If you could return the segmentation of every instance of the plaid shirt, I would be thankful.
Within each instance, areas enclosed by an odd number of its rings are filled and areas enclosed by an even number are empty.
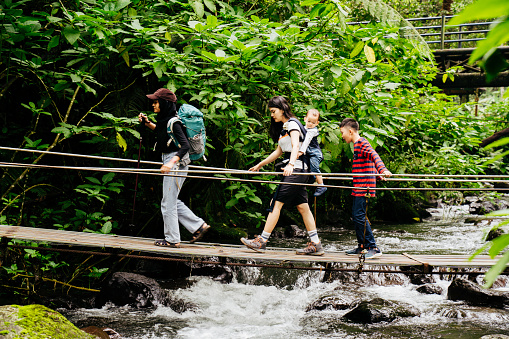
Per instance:
[[[373,174],[382,173],[387,170],[387,169],[377,153],[365,138],[362,137],[354,143],[354,152],[352,172],[355,173],[360,173]],[[376,176],[353,176],[353,187],[363,187],[376,188]],[[375,196],[375,190],[367,189],[356,189],[354,188],[352,192],[352,196],[365,196],[368,192],[371,196]]]

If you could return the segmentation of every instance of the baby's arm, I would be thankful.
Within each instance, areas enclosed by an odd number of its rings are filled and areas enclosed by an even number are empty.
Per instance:
[[[306,151],[310,143],[313,138],[314,137],[318,135],[318,131],[317,128],[315,128],[307,130],[306,136],[300,148],[299,152],[306,153]]]

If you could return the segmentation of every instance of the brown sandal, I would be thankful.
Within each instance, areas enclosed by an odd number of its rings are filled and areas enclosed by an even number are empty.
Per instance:
[[[180,243],[170,243],[164,239],[162,240],[156,240],[154,243],[154,245],[164,247],[177,248],[181,248]]]
[[[198,229],[198,230],[193,233],[193,238],[188,242],[192,244],[202,238],[205,233],[211,228],[211,226],[205,223]]]

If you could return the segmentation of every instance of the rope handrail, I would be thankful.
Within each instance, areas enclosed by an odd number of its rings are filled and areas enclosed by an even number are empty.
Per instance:
[[[28,152],[46,154],[67,156],[103,160],[138,163],[138,160],[132,159],[119,158],[69,153],[16,148],[0,146],[0,150],[4,150]],[[493,175],[471,174],[457,174],[453,175],[445,174],[411,174],[393,173],[392,177],[439,178],[493,178],[504,178],[509,179],[509,175]],[[190,165],[189,168],[195,168],[201,170],[207,170],[208,172],[217,171],[223,173],[231,172],[238,174],[252,174],[281,175],[281,172],[253,172],[245,170],[220,168],[203,166]],[[329,177],[339,177],[366,176],[366,174],[352,173],[322,173],[322,175]],[[142,160],[140,162],[144,164],[161,166],[163,162],[158,162]],[[316,175],[312,173],[299,173],[299,175]],[[370,174],[368,176],[385,176],[381,174]]]
[[[190,175],[186,174],[192,170],[179,170],[171,171],[178,174],[168,173],[161,173],[156,170],[146,170],[134,169],[116,168],[94,167],[60,166],[34,164],[21,164],[0,162],[0,167],[21,167],[42,168],[91,171],[120,173],[129,174],[143,174],[178,177],[227,181],[249,182],[253,183],[276,184],[307,186],[316,187],[316,184],[296,183],[267,180],[246,179],[227,177],[223,177]],[[496,188],[488,187],[466,188],[444,188],[422,187],[394,187],[390,188],[384,187],[373,187],[369,188],[348,186],[332,185],[325,185],[323,186],[329,188],[379,190],[379,191],[388,190],[408,191],[412,190],[427,191],[509,191],[509,188]],[[257,172],[246,172],[246,174],[262,174]],[[277,172],[269,172],[275,175],[280,175],[283,173]],[[220,171],[214,174],[225,174]],[[214,173],[211,170],[204,173]],[[195,172],[204,172],[202,171],[192,171]],[[470,183],[475,181],[466,181]],[[501,181],[504,182],[509,182],[509,181]],[[310,175],[308,172],[306,175]],[[262,173],[267,174],[266,172]]]
[[[92,167],[45,165],[41,164],[10,163],[5,162],[0,162],[0,167],[23,167],[44,168],[61,169],[84,170],[109,171],[118,173],[141,174],[161,174],[159,169],[141,169],[123,168],[101,167]],[[509,183],[509,180],[492,180],[480,179],[476,180],[470,179],[427,179],[415,177],[410,178],[385,178],[386,181],[405,182],[442,182],[457,183],[461,182],[478,183]],[[171,172],[189,174],[212,174],[216,175],[223,174],[261,175],[282,176],[283,172],[259,172],[236,170],[231,171],[225,170],[220,170],[216,171],[212,170],[173,170]],[[330,180],[353,180],[353,176],[384,176],[380,174],[343,173],[330,173],[329,176],[323,176],[323,179]],[[295,175],[315,176],[317,173],[312,172],[298,173],[296,171]]]

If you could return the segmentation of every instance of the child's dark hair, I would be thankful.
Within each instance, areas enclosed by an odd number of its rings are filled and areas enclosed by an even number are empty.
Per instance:
[[[295,117],[292,113],[291,109],[289,104],[285,98],[281,96],[275,96],[269,100],[268,105],[269,108],[277,108],[283,110],[283,116],[288,119]],[[269,133],[269,135],[275,144],[279,140],[280,134],[283,127],[283,122],[275,122],[273,118],[271,118],[271,123]]]
[[[341,128],[345,127],[346,128],[350,128],[356,131],[360,130],[359,129],[359,125],[357,121],[355,119],[351,118],[346,118],[341,122],[340,127]]]

